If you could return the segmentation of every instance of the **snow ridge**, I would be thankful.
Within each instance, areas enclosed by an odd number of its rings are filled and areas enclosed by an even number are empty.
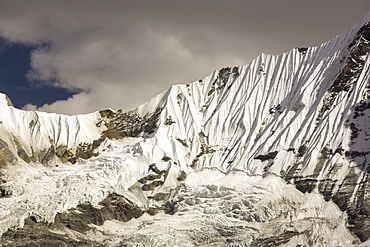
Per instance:
[[[246,66],[224,68],[201,80],[188,84],[175,85],[132,111],[107,110],[85,115],[69,116],[14,109],[4,95],[0,93],[0,163],[2,179],[0,205],[0,234],[4,233],[10,227],[23,224],[24,219],[31,216],[38,221],[54,222],[55,215],[87,201],[95,206],[111,193],[121,194],[142,209],[169,207],[174,212],[183,205],[180,195],[184,186],[189,190],[183,194],[195,202],[197,198],[200,206],[190,208],[197,211],[209,204],[227,207],[218,220],[231,223],[223,217],[233,217],[238,219],[238,224],[272,222],[280,217],[268,217],[260,222],[265,209],[273,215],[282,208],[271,206],[268,210],[260,203],[256,214],[240,217],[241,211],[237,213],[227,213],[239,208],[205,200],[199,193],[205,184],[217,184],[217,190],[209,189],[212,196],[226,200],[220,190],[221,186],[234,186],[236,191],[260,189],[269,197],[271,184],[281,191],[275,195],[286,203],[297,199],[296,212],[304,205],[311,209],[310,200],[319,207],[330,208],[334,214],[327,217],[342,215],[335,205],[348,214],[352,227],[353,241],[366,240],[370,237],[370,230],[366,222],[370,189],[368,174],[370,155],[369,121],[370,111],[370,28],[368,15],[364,20],[343,34],[317,47],[305,48],[296,48],[279,56],[262,54]],[[332,235],[352,236],[344,227],[346,220],[343,216],[333,231],[321,225],[315,231],[326,228],[328,241],[333,243]],[[287,242],[297,243],[308,240],[309,236],[303,236],[308,227],[301,231],[295,226],[294,235],[285,235]],[[248,241],[269,235],[261,230],[252,232]],[[297,221],[312,216],[307,210],[306,214],[290,216]],[[285,189],[293,192],[289,195],[284,194]],[[325,242],[317,242],[318,247]]]

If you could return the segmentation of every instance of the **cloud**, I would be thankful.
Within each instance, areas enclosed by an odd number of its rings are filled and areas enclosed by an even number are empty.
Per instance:
[[[186,83],[205,77],[214,70],[222,67],[246,64],[262,52],[279,54],[297,46],[308,46],[317,45],[344,31],[366,14],[369,4],[367,0],[359,0],[349,9],[345,0],[309,1],[302,2],[289,0],[279,1],[220,1],[216,0],[180,1],[161,0],[157,1],[94,1],[46,1],[36,0],[31,2],[27,1],[1,1],[0,18],[0,35],[10,41],[38,46],[31,54],[31,69],[27,76],[34,85],[45,84],[63,88],[75,93],[71,98],[44,105],[37,110],[70,114],[90,112],[110,107],[115,108],[131,109],[145,102],[173,84]],[[29,104],[24,109],[34,109],[35,105]]]

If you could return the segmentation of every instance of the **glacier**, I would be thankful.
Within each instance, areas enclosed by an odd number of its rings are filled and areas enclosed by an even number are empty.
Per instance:
[[[57,242],[62,246],[308,246],[365,246],[370,236],[370,186],[369,182],[370,138],[370,14],[352,28],[330,41],[316,47],[300,47],[278,56],[262,54],[246,66],[227,67],[216,71],[205,78],[192,83],[175,85],[134,110],[129,111],[108,109],[89,114],[72,116],[15,109],[6,95],[0,94],[0,223],[1,244],[5,246],[28,246],[35,242],[47,246]]]

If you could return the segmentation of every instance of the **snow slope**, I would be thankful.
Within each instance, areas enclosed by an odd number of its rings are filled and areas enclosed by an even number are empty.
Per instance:
[[[257,246],[274,240],[288,245],[309,243],[313,246],[334,245],[350,246],[370,238],[369,204],[370,116],[370,29],[368,16],[361,22],[332,40],[317,47],[294,49],[279,56],[262,54],[246,66],[224,68],[199,81],[176,85],[132,111],[106,110],[86,115],[70,116],[18,110],[11,106],[5,95],[0,95],[0,164],[2,177],[0,207],[0,232],[5,233],[8,228],[23,224],[24,219],[32,216],[35,222],[53,222],[57,214],[87,202],[97,207],[99,203],[112,193],[122,195],[144,211],[155,208],[169,210],[173,215],[160,213],[149,221],[144,217],[125,224],[109,221],[100,226],[95,225],[95,230],[115,235],[110,242],[92,230],[84,235],[89,241],[102,242],[113,246],[118,243],[150,242],[157,246],[164,238],[168,246],[176,242],[178,238],[184,239],[183,246],[215,244],[228,245],[227,239]],[[204,240],[190,237],[201,232],[210,234]],[[230,226],[237,226],[238,231],[229,239],[224,231],[237,231]],[[116,227],[136,232],[129,235]],[[159,231],[158,226],[168,226]]]

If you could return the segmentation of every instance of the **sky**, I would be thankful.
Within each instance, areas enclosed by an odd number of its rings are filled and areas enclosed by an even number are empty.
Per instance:
[[[108,108],[129,110],[137,107],[175,84],[189,83],[204,78],[217,69],[248,64],[261,53],[278,55],[296,47],[316,46],[333,38],[350,28],[365,17],[370,10],[370,0],[240,0],[186,0],[181,1],[169,0],[81,0],[77,1],[67,0],[16,0],[0,0],[0,92],[7,94],[17,108],[67,114],[69,115],[92,112]]]

